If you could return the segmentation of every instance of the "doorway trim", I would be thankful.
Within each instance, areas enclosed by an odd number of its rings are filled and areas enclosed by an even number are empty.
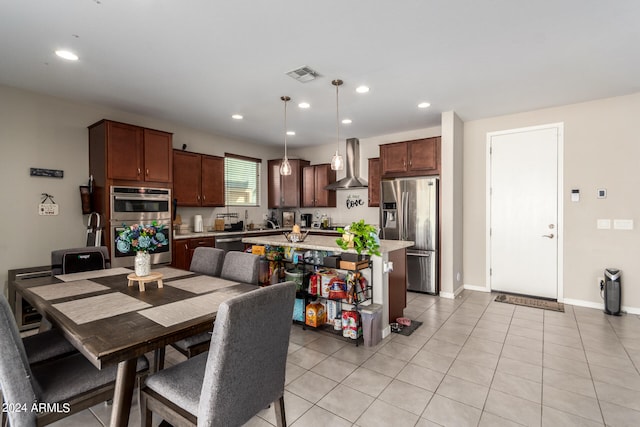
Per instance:
[[[557,302],[564,302],[563,288],[564,288],[563,278],[564,266],[564,229],[563,214],[564,208],[563,204],[564,198],[563,188],[564,166],[564,122],[547,124],[499,131],[487,132],[486,144],[485,189],[486,222],[485,229],[485,246],[486,261],[485,263],[486,291],[491,292],[491,239],[490,231],[491,227],[491,169],[492,165],[490,149],[492,137],[502,135],[547,129],[556,129],[558,137],[557,152],[557,237],[558,246],[557,251]]]

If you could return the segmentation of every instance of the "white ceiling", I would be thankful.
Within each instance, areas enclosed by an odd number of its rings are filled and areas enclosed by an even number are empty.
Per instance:
[[[330,80],[341,77],[345,83],[340,90],[340,116],[352,118],[352,125],[341,125],[340,137],[367,137],[439,125],[441,112],[453,110],[465,121],[551,106],[640,92],[640,0],[563,0],[325,0],[319,1],[293,0],[0,0],[0,84],[8,85],[163,119],[218,134],[266,144],[283,143],[283,95],[290,96],[288,127],[297,133],[287,141],[296,146],[336,143],[335,89]],[[284,73],[305,64],[322,74],[315,82],[299,83]],[[55,49],[68,48],[80,56],[79,62],[69,63],[54,56]],[[366,95],[354,93],[360,83],[372,87]],[[421,100],[433,104],[425,111],[415,107]],[[302,111],[296,105],[305,100],[312,106]],[[245,116],[243,121],[231,120],[233,112]]]

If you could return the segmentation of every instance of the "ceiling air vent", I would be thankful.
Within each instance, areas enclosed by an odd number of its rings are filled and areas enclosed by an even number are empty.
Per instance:
[[[313,80],[320,76],[320,74],[314,70],[307,66],[303,66],[296,69],[290,71],[286,73],[289,76],[300,82],[305,83]]]

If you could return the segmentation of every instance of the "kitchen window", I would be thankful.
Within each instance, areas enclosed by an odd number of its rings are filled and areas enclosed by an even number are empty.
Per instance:
[[[260,196],[260,173],[261,159],[254,158],[227,153],[225,153],[225,200],[227,206],[259,206]]]

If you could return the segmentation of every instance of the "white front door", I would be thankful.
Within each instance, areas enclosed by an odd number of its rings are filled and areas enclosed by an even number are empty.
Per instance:
[[[559,198],[561,175],[559,170],[562,141],[562,124],[543,126],[488,134],[489,158],[489,194],[488,267],[490,289],[494,291],[501,291],[555,299],[559,297],[559,234],[561,230],[559,222]]]

